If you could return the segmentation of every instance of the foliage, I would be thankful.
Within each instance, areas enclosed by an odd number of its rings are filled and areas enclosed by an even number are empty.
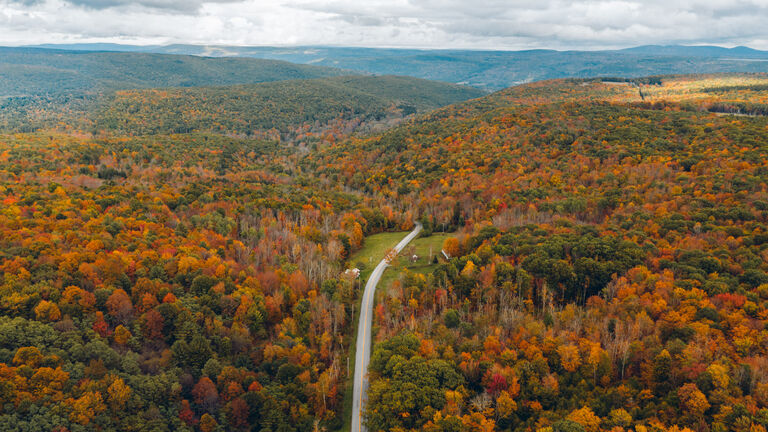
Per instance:
[[[768,195],[765,117],[711,114],[713,103],[765,104],[764,76],[667,77],[631,84],[553,81],[522,86],[440,110],[378,134],[349,136],[347,130],[324,134],[315,147],[282,145],[276,139],[242,133],[233,126],[167,135],[168,129],[148,127],[145,137],[128,133],[157,120],[150,105],[138,108],[126,126],[95,136],[65,127],[40,133],[0,135],[0,423],[24,430],[334,430],[340,427],[347,358],[359,283],[343,273],[367,236],[387,230],[407,230],[418,220],[430,231],[454,232],[447,240],[436,235],[429,244],[442,246],[450,255],[426,266],[408,267],[378,295],[366,421],[372,430],[479,431],[659,431],[663,430],[762,431],[768,424],[768,391],[766,325],[768,302]],[[202,97],[235,97],[240,90],[198,89],[187,92],[127,92],[124,100],[158,97],[156,107],[187,96],[200,111],[214,112]],[[291,113],[284,120],[287,130],[302,130]],[[228,107],[240,118],[243,104]]]
[[[348,346],[355,282],[341,276],[347,254],[359,248],[363,235],[403,223],[398,213],[380,214],[368,198],[312,182],[294,166],[294,154],[267,141],[208,134],[94,139],[54,132],[0,136],[0,399],[3,409],[2,425],[20,425],[21,430],[88,429],[110,430],[269,429],[308,430],[316,421],[325,428],[339,423]]]
[[[765,103],[765,76],[664,77],[661,83],[626,85],[571,81],[544,82],[506,90],[491,96],[450,107],[378,135],[355,138],[307,157],[326,175],[345,169],[347,185],[393,202],[434,225],[459,229],[443,247],[452,253],[429,274],[405,273],[379,298],[376,346],[371,364],[368,421],[377,430],[477,430],[485,419],[498,430],[681,430],[763,430],[768,418],[767,378],[765,333],[768,304],[768,169],[765,158],[768,121],[765,117],[710,114],[710,107],[718,103]],[[398,371],[426,365],[432,359],[461,376],[461,389],[434,383],[421,394],[451,394],[451,399],[421,401],[396,379]],[[413,335],[405,349],[399,341]]]

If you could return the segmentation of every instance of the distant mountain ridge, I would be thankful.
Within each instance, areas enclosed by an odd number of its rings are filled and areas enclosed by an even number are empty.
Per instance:
[[[646,45],[620,50],[621,52],[650,55],[688,56],[711,57],[720,57],[725,58],[729,57],[752,58],[768,59],[768,51],[763,51],[744,46],[739,46],[732,48],[727,48],[716,46],[691,46],[669,45],[665,46],[659,45]]]
[[[180,45],[156,46],[136,46],[109,44],[71,44],[67,45],[43,45],[42,48],[62,48],[70,50],[90,50],[177,54],[212,57],[250,57],[337,68],[380,75],[402,75],[468,85],[491,90],[496,90],[523,83],[556,78],[583,78],[606,75],[632,77],[667,74],[737,72],[768,72],[768,51],[761,51],[746,47],[725,48],[714,46],[648,45],[618,50],[594,51],[559,51],[542,49],[514,51],[431,50],[408,49],[304,46],[300,47],[247,47]]]
[[[349,74],[349,72],[334,68],[291,63],[279,60],[248,58],[222,58],[154,53],[69,50],[24,47],[18,48],[0,48],[0,97],[24,96],[68,92],[96,92],[123,89],[169,87],[217,86],[239,84],[250,84],[286,80],[322,78]]]

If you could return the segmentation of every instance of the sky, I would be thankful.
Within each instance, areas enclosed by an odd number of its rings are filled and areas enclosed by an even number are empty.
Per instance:
[[[653,44],[721,45],[730,47],[742,45],[768,50],[768,0],[375,0],[0,0],[0,45],[20,45],[50,43],[104,42],[146,45],[180,43],[204,45],[277,46],[308,45],[512,50],[538,48],[569,49],[601,49]]]

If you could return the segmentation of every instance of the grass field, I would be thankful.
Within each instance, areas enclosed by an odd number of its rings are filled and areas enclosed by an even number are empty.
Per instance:
[[[453,235],[450,233],[436,233],[428,237],[420,237],[412,241],[399,255],[382,277],[382,287],[388,286],[387,281],[391,282],[404,269],[414,272],[425,273],[430,273],[438,266],[433,263],[433,256],[439,256],[444,240]],[[387,250],[393,247],[409,233],[407,232],[376,234],[365,238],[363,248],[351,256],[348,262],[350,267],[357,267],[361,269],[361,284],[365,282],[372,271],[384,257]],[[411,259],[414,254],[419,257],[415,262]]]
[[[437,233],[427,237],[419,237],[409,244],[398,256],[392,268],[399,271],[406,268],[410,271],[422,273],[431,273],[438,265],[433,263],[433,259],[436,255],[440,261],[441,257],[441,250],[445,239],[453,235],[449,233]],[[418,257],[417,261],[412,261],[412,257],[415,253]]]
[[[357,267],[361,269],[361,286],[363,286],[369,275],[384,257],[387,251],[397,245],[401,240],[407,236],[408,232],[396,232],[394,233],[382,233],[369,236],[364,239],[363,248],[351,256],[348,262],[350,267]]]
[[[425,274],[429,274],[437,268],[437,264],[433,263],[433,258],[437,256],[439,262],[442,258],[440,254],[444,240],[452,235],[448,233],[438,233],[427,237],[420,237],[412,241],[398,256],[389,268],[384,272],[377,288],[377,293],[383,293],[392,283],[400,277],[404,270]],[[417,261],[412,261],[412,257],[415,253],[418,257]]]

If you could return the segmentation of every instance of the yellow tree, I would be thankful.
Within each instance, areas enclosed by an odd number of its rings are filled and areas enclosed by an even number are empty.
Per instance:
[[[586,432],[598,432],[601,420],[590,408],[586,406],[582,408],[574,411],[569,414],[567,418],[583,426]]]
[[[497,398],[496,403],[496,410],[497,418],[501,419],[510,417],[514,412],[517,408],[517,404],[512,398],[507,391],[502,391]]]
[[[121,345],[125,345],[131,337],[131,332],[127,328],[120,324],[115,330],[114,336],[114,340],[117,344]]]
[[[687,383],[678,389],[678,393],[684,413],[692,418],[701,418],[706,411],[711,407],[706,397],[698,388],[695,383]]]
[[[37,320],[42,321],[58,321],[61,317],[61,313],[58,307],[55,303],[44,300],[42,300],[35,308],[34,310]]]
[[[206,413],[201,417],[199,425],[202,432],[211,432],[215,430],[218,425],[215,419],[210,415]]]
[[[573,372],[577,370],[581,363],[579,352],[577,347],[573,345],[563,345],[558,347],[557,351],[559,355],[561,360],[561,364],[564,369],[569,372]]]
[[[116,413],[121,411],[131,395],[131,388],[127,385],[126,385],[122,379],[118,377],[113,382],[108,388],[107,392],[108,394],[107,400],[112,410]]]
[[[101,393],[97,392],[86,392],[79,398],[75,399],[71,398],[67,400],[68,404],[71,408],[70,417],[69,415],[71,421],[84,425],[88,425],[93,418],[106,409],[104,405]]]

